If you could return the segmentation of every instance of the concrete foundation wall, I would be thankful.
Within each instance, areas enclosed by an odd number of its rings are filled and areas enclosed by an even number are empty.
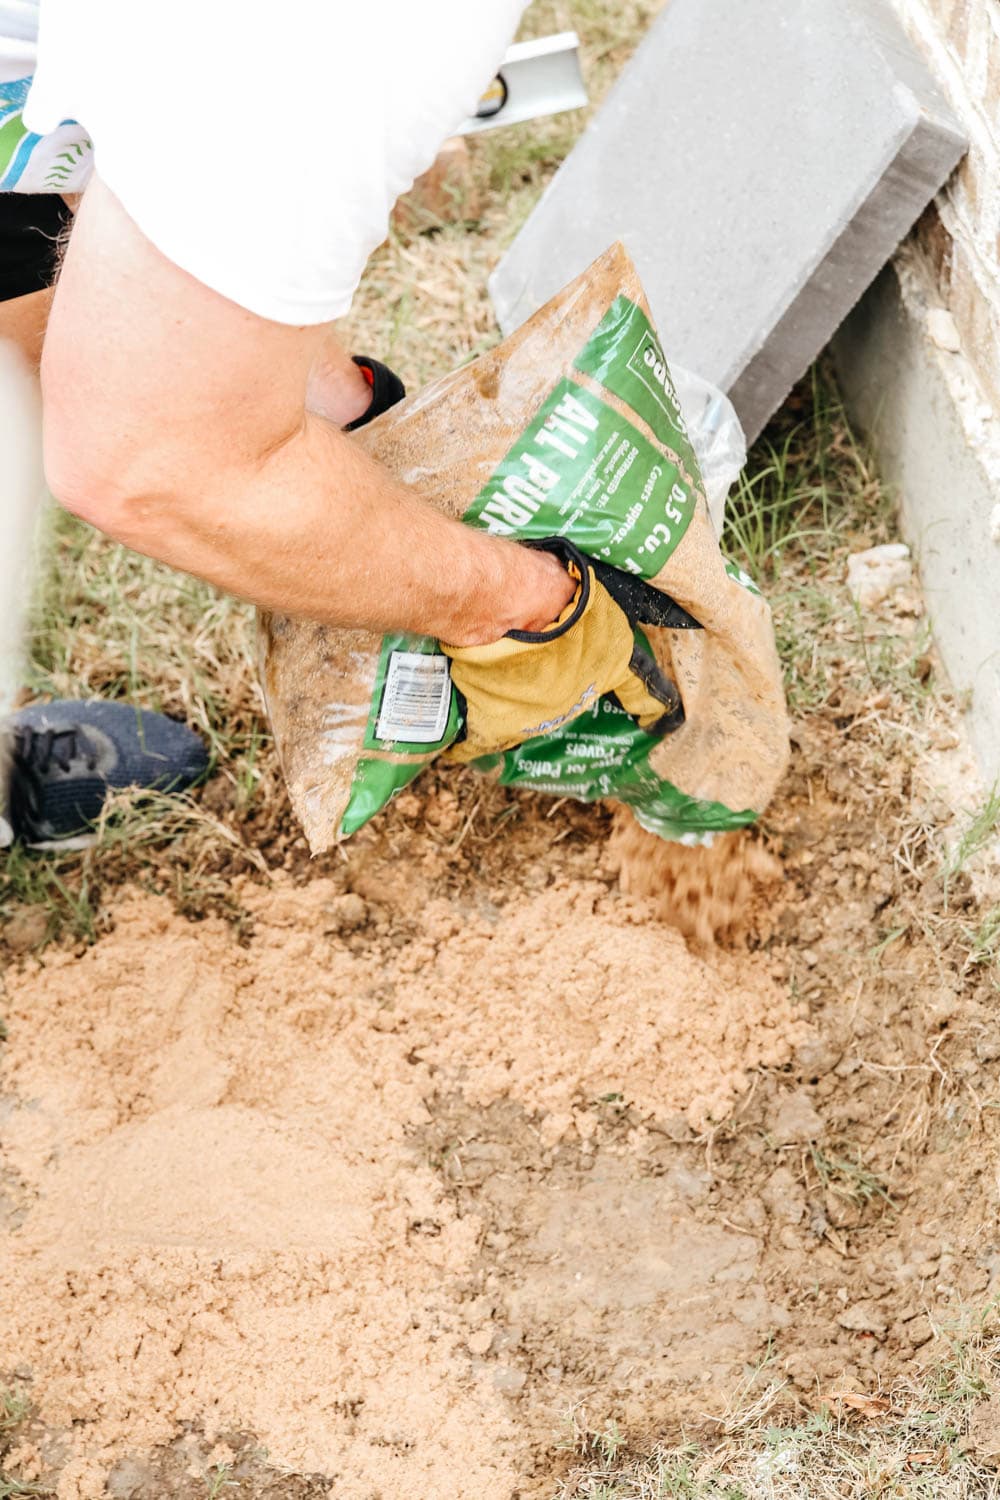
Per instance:
[[[903,532],[917,556],[932,628],[954,687],[966,707],[970,738],[989,784],[1000,776],[1000,423],[962,352],[940,349],[928,332],[928,315],[935,302],[935,286],[912,253],[886,269],[839,331],[832,347],[848,409],[874,441],[882,471],[899,496]]]
[[[899,494],[904,532],[919,558],[937,643],[955,687],[968,698],[970,734],[988,780],[1000,777],[1000,4],[995,0],[892,0],[904,26],[922,51],[969,137],[970,152],[889,267],[855,309],[834,341],[835,356],[850,414],[872,438],[882,469]]]

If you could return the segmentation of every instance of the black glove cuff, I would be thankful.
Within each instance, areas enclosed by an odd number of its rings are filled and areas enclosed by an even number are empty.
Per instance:
[[[364,371],[369,372],[372,396],[369,407],[364,414],[345,426],[344,431],[353,431],[363,426],[403,399],[406,393],[402,380],[387,366],[367,356],[353,355],[351,361]]]
[[[685,713],[679,690],[674,682],[669,679],[654,658],[637,644],[633,650],[630,663],[630,670],[643,684],[651,695],[660,702],[664,710],[663,714],[651,724],[646,726],[646,732],[658,738],[673,732],[685,723]]]
[[[568,632],[582,616],[590,597],[590,569],[592,564],[576,546],[564,538],[554,537],[550,538],[525,540],[521,544],[532,549],[546,551],[557,557],[568,569],[572,563],[579,575],[579,594],[574,609],[566,619],[542,632],[509,630],[505,637],[520,642],[538,644],[549,642]]]
[[[619,569],[608,563],[591,559],[590,564],[599,582],[604,586],[631,621],[669,629],[702,629],[700,623],[667,594],[646,581],[642,576]]]

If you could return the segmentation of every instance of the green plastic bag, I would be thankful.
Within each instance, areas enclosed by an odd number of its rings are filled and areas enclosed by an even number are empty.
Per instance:
[[[618,244],[497,348],[392,409],[356,435],[371,454],[442,509],[493,534],[525,539],[565,535],[586,553],[642,576],[669,594],[701,624],[701,630],[648,629],[642,639],[680,689],[687,722],[660,741],[643,732],[614,702],[605,698],[560,730],[474,764],[506,784],[585,801],[609,798],[630,806],[643,828],[690,844],[752,823],[767,803],[785,767],[788,748],[786,714],[769,610],[749,578],[720,555],[695,455],[637,275]],[[262,674],[269,711],[293,803],[315,853],[359,829],[460,734],[460,712],[445,658],[432,638],[341,630],[270,615],[261,622]]]

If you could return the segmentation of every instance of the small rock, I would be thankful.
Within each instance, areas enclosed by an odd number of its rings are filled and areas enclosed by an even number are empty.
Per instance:
[[[711,1174],[705,1170],[691,1169],[678,1164],[665,1173],[663,1179],[664,1187],[673,1194],[692,1203],[701,1203],[708,1195],[712,1182]]]
[[[519,1395],[526,1383],[527,1377],[525,1373],[516,1367],[497,1365],[490,1374],[495,1388],[504,1395],[515,1396]]]
[[[760,1231],[766,1226],[767,1218],[767,1210],[762,1199],[755,1195],[750,1195],[740,1201],[738,1218],[740,1223],[752,1231]]]
[[[1000,1033],[984,1035],[977,1039],[975,1046],[976,1055],[980,1062],[986,1063],[996,1061],[1000,1056]]]
[[[4,925],[0,931],[9,948],[16,954],[28,953],[38,947],[44,942],[48,929],[48,913],[40,907],[26,907],[17,911]]]
[[[804,1254],[806,1249],[804,1242],[793,1226],[785,1224],[780,1227],[777,1234],[778,1243],[785,1249],[798,1255]]]
[[[515,1350],[524,1342],[524,1331],[522,1325],[512,1324],[503,1328],[495,1342],[498,1350]]]
[[[492,1345],[494,1337],[494,1331],[491,1326],[487,1326],[472,1333],[467,1340],[468,1348],[473,1355],[483,1356],[488,1353]]]
[[[843,1049],[828,1038],[818,1037],[800,1045],[795,1054],[795,1062],[800,1072],[808,1078],[820,1077],[832,1071],[841,1059]]]
[[[914,1349],[921,1347],[934,1337],[934,1330],[928,1317],[924,1314],[920,1314],[900,1326],[899,1331],[900,1342],[904,1342]]]
[[[887,1328],[886,1322],[876,1304],[870,1301],[861,1300],[848,1306],[837,1318],[838,1325],[848,1331],[884,1335]]]
[[[787,1224],[798,1224],[805,1215],[806,1203],[804,1190],[788,1167],[779,1167],[772,1173],[761,1194],[765,1206],[774,1218]]]
[[[848,591],[861,608],[872,608],[888,597],[894,590],[911,583],[912,575],[909,547],[902,543],[892,543],[874,547],[848,557],[847,580]]]
[[[114,1500],[137,1500],[145,1490],[150,1477],[149,1466],[131,1458],[125,1458],[116,1464],[106,1479],[105,1493]]]
[[[934,307],[927,310],[925,326],[931,341],[938,347],[948,352],[958,353],[961,349],[960,335],[953,315],[944,307]]]
[[[679,1143],[689,1140],[692,1134],[688,1120],[684,1114],[677,1113],[666,1117],[659,1128],[672,1141]]]
[[[335,897],[326,905],[324,913],[325,917],[324,932],[328,935],[335,935],[356,930],[364,925],[368,916],[368,907],[363,898],[357,893],[347,893]]]
[[[776,1145],[807,1143],[819,1139],[824,1133],[824,1122],[813,1106],[809,1097],[802,1089],[781,1096],[769,1120],[769,1132]]]

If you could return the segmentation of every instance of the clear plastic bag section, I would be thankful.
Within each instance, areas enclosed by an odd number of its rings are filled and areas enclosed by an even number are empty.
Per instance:
[[[747,451],[745,436],[736,411],[726,395],[708,380],[675,364],[670,365],[676,392],[699,464],[714,531],[721,538],[728,494],[746,463]]]

